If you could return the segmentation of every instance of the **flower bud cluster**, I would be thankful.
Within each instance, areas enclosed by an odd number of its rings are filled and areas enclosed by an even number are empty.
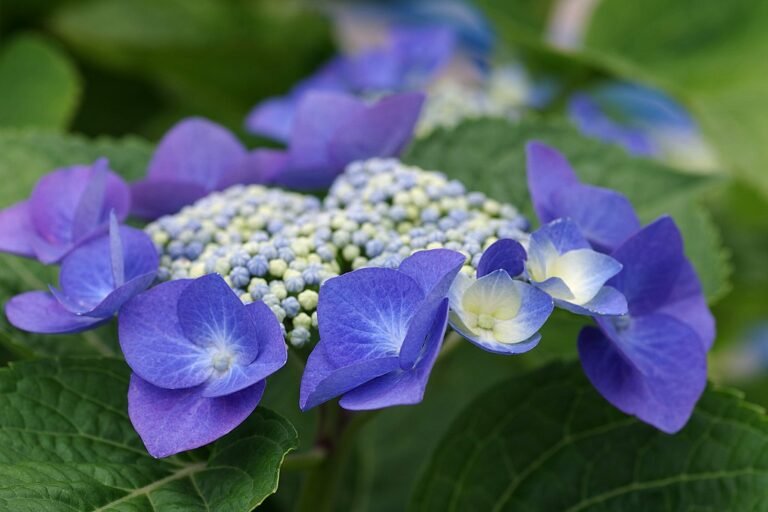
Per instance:
[[[523,109],[527,107],[531,99],[532,85],[523,70],[513,66],[494,69],[482,84],[466,84],[450,81],[438,82],[430,92],[426,102],[416,130],[417,137],[425,137],[438,128],[453,128],[465,120],[486,117],[502,117],[514,120],[519,117]]]
[[[511,206],[489,199],[482,193],[468,192],[461,183],[442,174],[404,165],[395,159],[373,159],[352,163],[336,181],[324,201],[312,197],[259,186],[238,186],[210,195],[175,215],[162,218],[146,228],[161,253],[160,279],[195,278],[208,273],[219,273],[245,303],[260,299],[269,306],[284,326],[288,342],[297,347],[317,340],[317,304],[320,285],[327,279],[361,267],[397,267],[404,258],[419,250],[445,247],[463,253],[468,259],[464,271],[472,275],[483,250],[499,238],[526,240],[527,221]]]

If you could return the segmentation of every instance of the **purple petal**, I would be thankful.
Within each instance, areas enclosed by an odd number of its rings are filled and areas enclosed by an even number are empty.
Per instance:
[[[525,250],[519,242],[509,239],[503,239],[495,242],[483,253],[477,268],[477,277],[479,278],[500,269],[504,270],[508,273],[510,277],[514,277],[522,273],[524,269],[524,263],[527,257]]]
[[[578,226],[572,219],[566,218],[557,219],[541,227],[531,235],[531,247],[536,246],[545,247],[549,241],[560,255],[570,251],[581,249],[591,249],[591,247],[580,231]],[[532,248],[529,252],[533,252]]]
[[[162,138],[150,162],[147,174],[147,181],[194,183],[209,191],[217,189],[220,183],[226,179],[227,173],[237,165],[247,152],[245,148],[229,130],[211,121],[201,118],[186,118],[175,125]]]
[[[402,85],[402,69],[400,55],[388,48],[374,48],[346,58],[343,63],[343,73],[351,88],[358,91],[389,91],[401,89]]]
[[[124,252],[122,240],[120,234],[118,222],[114,214],[110,214],[109,241],[110,246],[109,251],[114,286],[118,287],[123,285],[125,281],[125,269]]]
[[[397,54],[401,62],[402,75],[400,88],[423,88],[436,77],[453,58],[457,49],[457,42],[456,33],[448,27],[441,26],[413,27],[397,27],[392,32],[392,44],[393,52]]]
[[[108,294],[100,304],[90,311],[83,312],[82,314],[93,317],[100,318],[111,317],[118,312],[123,305],[129,300],[151,286],[156,277],[156,271],[138,276],[128,281],[113,291]]]
[[[326,350],[331,362],[337,366],[344,366],[355,362],[391,356],[397,358],[406,335],[409,321],[424,299],[424,294],[416,281],[399,271],[382,268],[364,268],[329,280],[321,287],[318,306],[320,340],[326,340]]]
[[[612,255],[616,259],[624,266],[623,270],[608,283],[623,293],[627,300],[630,314],[636,316],[656,311],[668,301],[674,285],[686,262],[681,234],[671,218],[663,217],[644,228],[620,246]]]
[[[204,349],[213,348],[221,348],[233,351],[236,355],[237,364],[244,366],[254,361],[259,353],[259,343],[255,336],[255,327],[251,315],[235,293],[218,274],[208,274],[193,281],[184,289],[179,298],[177,309],[178,317],[184,336],[191,342]]]
[[[175,280],[158,285],[135,297],[122,307],[119,317],[119,340],[126,361],[133,371],[144,379],[157,386],[170,389],[189,388],[205,382],[212,373],[210,357],[205,350],[185,338],[182,331],[177,314],[177,305],[182,292],[194,281],[188,280]]]
[[[462,254],[455,251],[445,249],[420,250],[401,262],[398,270],[415,280],[421,288],[425,296],[430,296],[434,298],[441,298],[447,295],[453,281],[467,259]]]
[[[608,320],[598,320],[604,332],[588,326],[580,333],[578,346],[581,362],[587,376],[600,393],[615,406],[626,413],[631,414],[665,432],[674,433],[681,429],[688,420],[695,405],[706,385],[706,354],[697,335],[687,326],[668,316],[655,314],[631,319],[629,324],[617,330]]]
[[[125,219],[130,205],[130,192],[124,181],[110,170],[107,174],[106,189],[98,217],[94,219],[89,215],[80,219],[76,231],[75,225],[78,209],[94,174],[99,170],[84,166],[76,166],[55,171],[47,175],[40,180],[31,194],[29,202],[29,210],[33,226],[37,236],[32,243],[38,259],[44,263],[52,263],[58,261],[78,244],[107,231],[110,211],[114,211],[119,221]]]
[[[532,142],[527,145],[527,166],[528,184],[535,210],[541,222],[546,223],[558,218],[571,218],[576,224],[586,238],[599,250],[608,252],[616,247],[623,241],[640,229],[640,223],[629,201],[623,195],[611,190],[581,184],[565,157],[554,149],[540,142]]]
[[[287,349],[279,322],[272,311],[263,302],[256,302],[245,306],[253,321],[254,326],[253,339],[258,341],[259,353],[256,360],[247,365],[235,365],[221,377],[215,375],[203,386],[202,395],[206,397],[224,396],[238,391],[265,379],[286,364],[287,358]]]
[[[710,350],[715,338],[715,321],[704,296],[699,279],[693,267],[689,261],[685,261],[682,266],[666,301],[656,312],[671,316],[684,323],[696,331],[706,349]]]
[[[336,365],[329,360],[329,356],[326,350],[328,342],[321,339],[309,356],[302,378],[300,392],[300,409],[305,411],[345,393],[377,377],[398,369],[399,365],[397,356],[386,356],[372,359],[356,361],[352,360],[347,365]]]
[[[100,158],[95,162],[91,168],[91,176],[86,184],[75,209],[72,228],[72,236],[73,240],[79,240],[88,236],[102,221],[102,209],[106,193],[108,165],[108,161],[104,158]]]
[[[402,345],[399,356],[400,366],[402,370],[411,370],[423,355],[433,333],[433,326],[437,317],[442,314],[441,312],[447,302],[447,298],[443,296],[424,301],[413,316],[409,324],[407,333]]]
[[[152,457],[161,458],[208,444],[229,433],[249,416],[259,403],[265,387],[263,381],[232,395],[218,398],[206,398],[201,396],[199,388],[179,390],[170,390],[157,387],[134,374],[131,378],[128,393],[128,412],[132,423]]]
[[[376,157],[386,157],[397,156],[411,140],[425,97],[422,93],[408,93],[389,96],[366,108],[343,119],[329,143],[330,163],[332,168],[340,172],[349,162]]]
[[[628,310],[627,301],[623,294],[614,288],[609,286],[604,286],[593,299],[583,304],[579,305],[560,300],[555,300],[557,306],[576,314],[592,316],[615,316],[627,314]]]
[[[397,405],[415,404],[422,401],[429,376],[436,360],[445,334],[447,324],[448,300],[443,300],[438,309],[433,315],[423,343],[423,352],[413,368],[404,370],[400,368],[368,382],[344,394],[339,403],[341,407],[350,410],[366,410],[377,409]]]
[[[582,233],[596,249],[605,252],[610,252],[641,228],[640,222],[629,200],[623,195],[612,190],[586,185],[579,185],[568,189],[563,189],[553,192],[552,199],[562,216],[571,218],[578,226]]]
[[[227,178],[220,184],[222,189],[237,184],[267,184],[272,183],[277,175],[282,171],[287,164],[288,160],[288,156],[287,152],[283,150],[263,149],[258,149],[248,153],[234,169],[228,173]]]
[[[66,310],[51,294],[39,291],[20,294],[12,298],[6,303],[5,312],[10,323],[16,327],[25,331],[46,334],[61,334],[81,332],[95,327],[109,320],[109,318],[99,318],[79,316]]]
[[[35,256],[34,250],[30,240],[33,235],[33,228],[28,207],[28,201],[22,201],[0,211],[0,251],[14,254],[30,258]]]
[[[296,107],[298,100],[297,96],[289,95],[290,96],[269,99],[257,105],[248,115],[245,122],[246,129],[251,133],[268,137],[277,141],[285,143],[289,141],[292,129]]]
[[[146,179],[131,184],[132,204],[131,215],[147,220],[153,220],[162,216],[177,213],[185,206],[193,203],[209,193],[202,185],[194,183],[155,180]]]
[[[63,260],[59,278],[63,296],[62,300],[66,307],[76,313],[100,316],[111,316],[125,299],[151,285],[158,267],[159,258],[155,247],[150,238],[143,231],[128,227],[120,227],[119,231],[125,265],[123,270],[124,276],[130,284],[111,297],[108,304],[103,304],[99,311],[94,310],[116,289],[113,273],[111,253],[112,244],[109,236],[103,236],[89,242],[72,252]],[[146,283],[142,288],[141,283]]]

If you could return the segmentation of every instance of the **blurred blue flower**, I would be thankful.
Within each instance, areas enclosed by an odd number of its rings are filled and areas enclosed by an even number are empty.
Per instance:
[[[634,155],[658,158],[674,165],[699,170],[712,170],[718,165],[714,153],[704,140],[697,124],[684,107],[659,90],[633,83],[611,82],[599,86],[589,91],[577,93],[570,99],[569,110],[571,119],[584,134],[621,146]]]

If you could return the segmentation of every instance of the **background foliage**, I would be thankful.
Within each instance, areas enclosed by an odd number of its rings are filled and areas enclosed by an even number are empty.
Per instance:
[[[333,455],[320,462],[313,444],[316,432],[339,420],[297,411],[301,362],[294,358],[269,384],[262,407],[236,432],[210,447],[159,462],[149,458],[125,416],[126,365],[120,361],[113,325],[82,335],[42,337],[23,333],[0,321],[0,407],[0,510],[248,510],[262,502],[268,510],[680,510],[691,509],[742,510],[765,508],[768,433],[764,412],[747,401],[768,405],[768,378],[761,372],[743,375],[728,370],[731,358],[747,347],[768,346],[768,334],[755,338],[756,327],[768,324],[768,173],[768,4],[760,0],[692,0],[664,1],[603,0],[597,8],[582,51],[564,52],[545,43],[545,30],[553,2],[534,0],[480,0],[503,42],[500,58],[514,56],[539,73],[556,77],[565,85],[551,110],[515,123],[490,119],[467,122],[452,130],[440,130],[410,146],[404,160],[445,173],[529,213],[524,180],[524,143],[534,137],[564,150],[583,180],[627,193],[646,222],[665,212],[676,217],[717,318],[719,335],[710,362],[712,379],[744,388],[747,397],[712,385],[683,433],[669,437],[616,412],[588,386],[575,361],[575,336],[583,320],[558,314],[546,328],[541,346],[523,357],[503,358],[460,343],[440,358],[421,406],[395,408],[352,420],[358,437],[343,438]],[[334,52],[330,26],[323,16],[299,0],[3,0],[0,20],[0,208],[24,198],[39,177],[54,168],[107,156],[115,169],[131,180],[143,174],[156,139],[183,115],[205,115],[237,131],[252,148],[265,142],[241,133],[243,116],[259,99],[284,92]],[[691,109],[724,160],[721,172],[708,176],[687,174],[580,136],[557,111],[570,92],[605,77],[639,80],[664,88]],[[55,270],[0,254],[0,303],[17,293],[55,281]]]

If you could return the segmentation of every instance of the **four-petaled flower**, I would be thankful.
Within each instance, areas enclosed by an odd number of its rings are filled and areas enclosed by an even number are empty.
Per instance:
[[[538,331],[552,312],[554,305],[549,295],[520,280],[512,279],[523,271],[523,263],[526,257],[523,247],[517,241],[502,239],[490,246],[483,255],[478,266],[477,279],[473,279],[462,273],[458,274],[450,290],[450,313],[449,320],[452,327],[471,342],[488,351],[505,354],[518,354],[533,349],[542,338]]]
[[[75,248],[108,230],[110,212],[114,211],[119,221],[128,215],[131,200],[130,191],[126,183],[108,168],[108,161],[102,158],[90,166],[74,166],[56,170],[40,179],[28,199],[0,211],[0,251],[37,259],[46,264],[58,262]]]
[[[109,234],[93,240],[74,250],[63,260],[59,277],[60,289],[51,287],[51,293],[39,291],[27,292],[12,298],[6,305],[6,314],[11,324],[23,330],[39,333],[74,333],[93,328],[112,319],[124,303],[151,285],[157,273],[159,257],[152,241],[143,231],[128,227],[118,227],[116,218],[113,214]]]
[[[266,378],[287,363],[287,351],[280,324],[268,306],[261,302],[244,305],[219,275],[212,274],[193,280],[177,280],[161,284],[134,298],[123,307],[119,317],[119,340],[126,360],[133,371],[128,394],[129,417],[151,455],[163,457],[210,443],[234,429],[255,409],[264,391]]]
[[[440,349],[447,324],[449,287],[466,259],[461,253],[444,249],[417,252],[403,261],[398,269],[364,268],[329,280],[321,287],[318,308],[320,340],[308,359],[301,385],[300,406],[304,411],[341,395],[340,405],[345,409],[358,410],[376,409],[396,405],[417,403],[422,400],[428,377]]]
[[[558,306],[577,314],[594,315],[620,315],[626,313],[627,309],[626,299],[614,288],[604,284],[621,271],[621,264],[611,257],[593,250],[573,221],[566,219],[558,219],[544,226],[532,234],[529,245],[526,268],[530,279],[533,284],[550,295]]]

